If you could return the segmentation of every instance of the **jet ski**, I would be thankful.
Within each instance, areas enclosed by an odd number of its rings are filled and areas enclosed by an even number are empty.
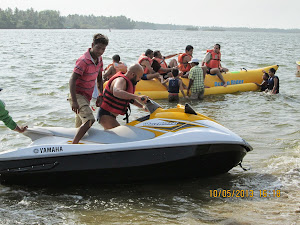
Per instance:
[[[177,108],[165,109],[152,100],[148,100],[147,107],[150,114],[124,125],[108,130],[99,130],[92,127],[78,144],[71,144],[77,129],[73,128],[51,127],[35,127],[27,130],[24,134],[32,139],[32,143],[27,147],[0,153],[0,184],[17,184],[34,186],[47,185],[82,184],[109,183],[123,183],[141,181],[190,178],[215,175],[225,173],[240,164],[247,152],[251,151],[252,147],[239,136],[208,117],[194,111],[190,105],[177,105]]]

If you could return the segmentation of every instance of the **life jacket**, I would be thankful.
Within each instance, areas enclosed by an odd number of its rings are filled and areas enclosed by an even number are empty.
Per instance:
[[[179,79],[177,78],[171,78],[173,79],[169,79],[168,92],[171,93],[179,93]]]
[[[165,60],[160,58],[154,57],[153,60],[155,60],[160,64],[161,68],[168,68],[167,64],[166,64]],[[161,74],[164,74],[166,72],[157,71]]]
[[[126,114],[129,104],[130,100],[124,99],[119,98],[114,96],[111,90],[110,91],[111,84],[116,78],[121,77],[125,79],[127,84],[127,88],[126,91],[130,93],[134,94],[135,90],[135,86],[132,83],[122,72],[119,72],[113,76],[108,82],[105,87],[103,93],[103,100],[101,105],[101,109],[102,108],[110,112],[123,115]]]
[[[124,63],[120,61],[119,63],[112,63],[107,66],[104,71],[106,71],[112,66],[114,66],[115,69],[117,74],[117,72],[121,72],[125,74],[127,71],[127,65]]]
[[[139,57],[138,62],[141,66],[142,61],[146,60],[149,61],[150,65],[152,65],[152,62],[153,60],[149,58],[149,57],[144,54],[143,54]],[[150,72],[148,68],[143,66],[144,70],[144,74],[148,74]]]
[[[182,54],[179,54],[178,58],[179,66],[178,64],[178,69],[182,72],[186,72],[190,71],[191,67],[192,66],[188,63],[183,63],[183,58],[186,56],[190,57],[189,58],[189,62],[192,58],[193,57],[185,53],[180,53]]]
[[[277,76],[273,76],[275,77],[270,77],[268,80],[268,89],[272,91],[274,87],[274,78],[277,78],[278,80],[278,85],[276,89],[275,90],[276,95],[278,92],[279,94],[279,77]]]
[[[205,65],[209,68],[219,68],[220,66],[221,57],[221,53],[219,52],[218,54],[214,52],[214,51],[212,48],[211,50],[207,50],[207,52],[208,52],[212,55],[212,59],[208,62],[210,63],[205,63]]]
[[[116,73],[121,72],[124,74],[127,72],[127,65],[124,63],[120,61],[119,63],[113,63],[113,65],[116,71]]]

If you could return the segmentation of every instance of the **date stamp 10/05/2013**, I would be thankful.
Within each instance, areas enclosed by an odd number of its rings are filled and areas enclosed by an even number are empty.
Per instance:
[[[230,190],[220,189],[216,189],[214,190],[209,190],[209,196],[213,198],[251,198],[255,197],[266,198],[272,198],[270,197],[278,198],[281,196],[281,192],[279,189],[269,190],[253,190],[249,189],[242,190],[244,189],[238,190]]]

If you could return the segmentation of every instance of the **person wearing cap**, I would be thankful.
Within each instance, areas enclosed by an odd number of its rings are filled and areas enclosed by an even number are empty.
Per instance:
[[[199,67],[199,60],[195,58],[188,62],[190,63],[191,67],[189,74],[189,84],[187,90],[187,95],[189,96],[191,90],[190,100],[191,99],[197,99],[202,100],[204,96],[204,90],[205,86],[204,85],[204,81],[207,69],[205,66]]]
[[[9,114],[9,113],[5,108],[5,104],[4,102],[0,100],[0,120],[3,121],[6,126],[12,130],[16,131],[20,133],[23,133],[28,127],[29,126],[20,127],[17,125]],[[0,92],[1,91],[4,89],[0,88]]]

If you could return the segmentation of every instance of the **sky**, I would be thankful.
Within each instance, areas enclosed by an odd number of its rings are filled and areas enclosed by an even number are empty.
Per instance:
[[[299,15],[300,5],[300,0],[186,0],[153,0],[149,1],[133,0],[90,0],[86,1],[78,0],[0,0],[0,8],[5,9],[9,7],[13,9],[16,7],[21,10],[32,8],[37,11],[48,10],[59,10],[62,16],[66,16],[72,14],[103,16],[116,16],[123,15],[133,20],[138,21],[150,22],[164,24],[204,26],[237,27],[264,28],[275,28],[290,29],[295,28],[300,29],[300,19]]]

